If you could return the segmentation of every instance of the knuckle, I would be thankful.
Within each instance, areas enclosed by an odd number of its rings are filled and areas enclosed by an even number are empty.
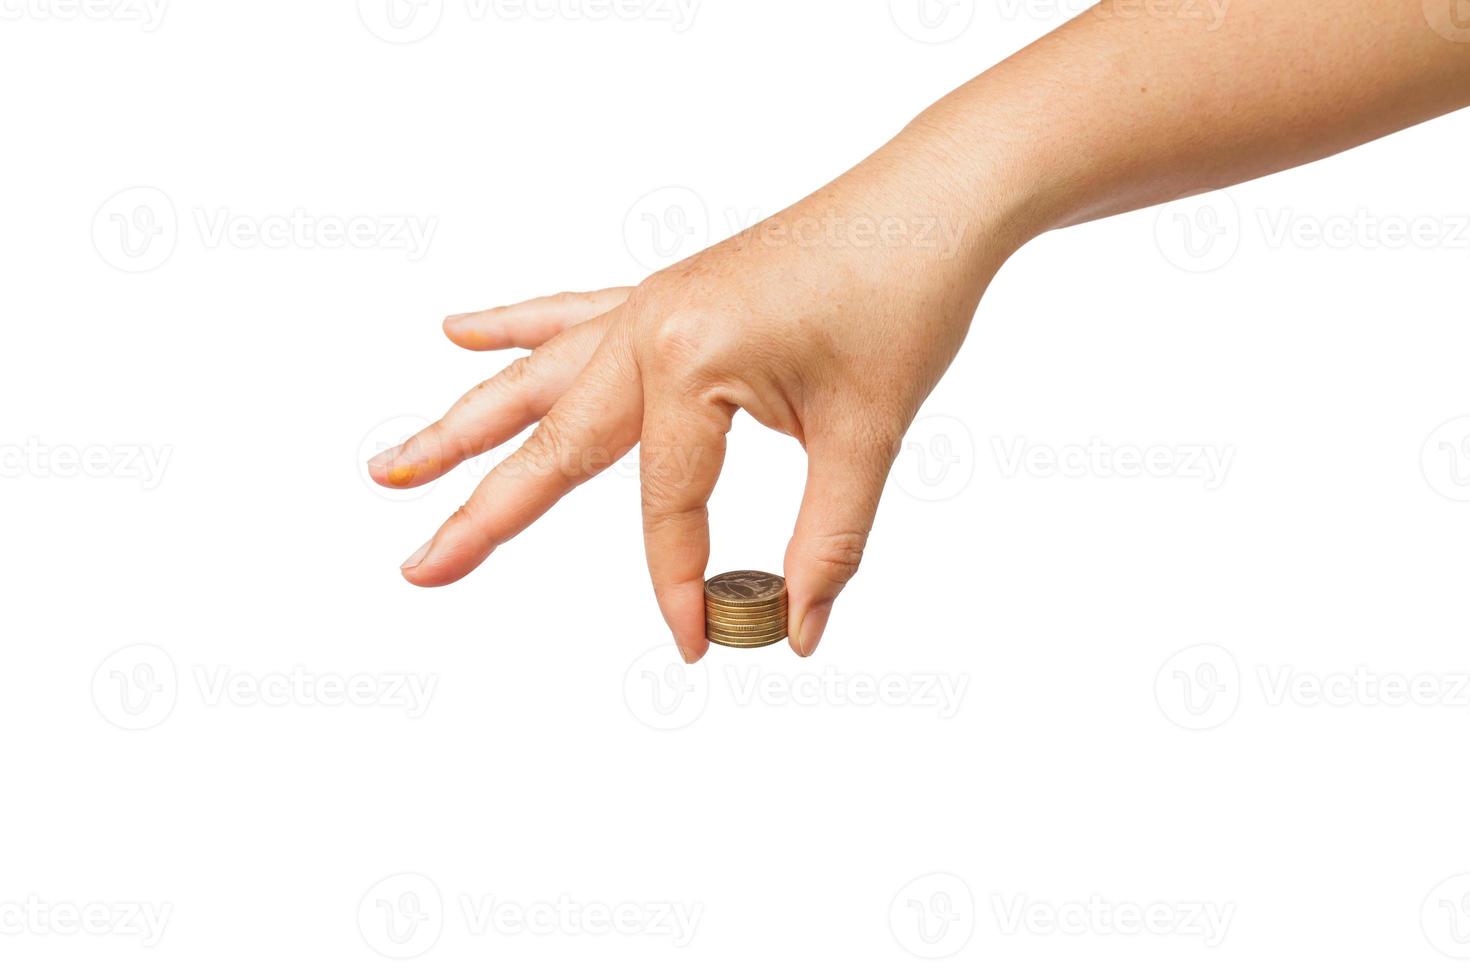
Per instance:
[[[867,532],[831,532],[805,541],[801,552],[803,558],[820,568],[828,578],[843,585],[852,579],[860,567],[868,537]]]
[[[652,363],[659,368],[678,371],[697,370],[709,363],[720,335],[719,319],[709,314],[693,311],[678,311],[655,319],[648,336],[648,347]]]
[[[681,501],[682,494],[673,482],[653,474],[645,474],[641,484],[641,504],[646,522],[655,522],[661,524],[667,524],[679,519],[680,515],[690,510]]]
[[[708,514],[706,506],[688,506],[669,499],[650,499],[649,493],[645,492],[643,512],[645,536],[654,535],[670,530],[682,532],[694,528],[707,521]]]
[[[485,384],[507,388],[521,388],[530,382],[535,369],[534,354],[515,358],[494,378]]]
[[[485,525],[487,517],[485,504],[476,496],[472,496],[456,510],[447,523],[457,525],[461,525],[470,529],[479,529]]]
[[[524,460],[538,472],[550,472],[556,469],[565,454],[568,443],[565,427],[561,420],[554,415],[548,415],[536,428],[520,450]]]

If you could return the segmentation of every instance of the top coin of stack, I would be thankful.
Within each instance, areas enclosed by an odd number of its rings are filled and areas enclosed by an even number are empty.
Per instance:
[[[724,573],[708,580],[705,585],[707,639],[723,646],[741,648],[763,647],[779,641],[787,635],[788,602],[784,579],[779,576],[757,571],[744,570]]]

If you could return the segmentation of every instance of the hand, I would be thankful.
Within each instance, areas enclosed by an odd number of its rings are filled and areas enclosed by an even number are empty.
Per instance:
[[[527,348],[533,352],[466,394],[439,422],[369,463],[373,479],[388,487],[414,488],[541,421],[525,444],[486,476],[467,503],[402,568],[414,585],[440,586],[462,578],[571,490],[639,444],[646,557],[659,604],[685,660],[695,662],[706,652],[703,587],[709,551],[708,502],[719,475],[733,415],[738,409],[801,442],[810,458],[805,495],[785,559],[791,647],[806,657],[816,649],[835,598],[857,570],[901,437],[960,345],[988,276],[976,273],[976,253],[950,219],[913,214],[911,195],[855,172],[817,196],[632,288],[562,295],[447,319],[443,328],[454,343],[472,350]]]

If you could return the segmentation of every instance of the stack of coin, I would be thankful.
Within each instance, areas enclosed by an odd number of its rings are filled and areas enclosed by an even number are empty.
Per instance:
[[[741,648],[763,647],[779,641],[787,635],[788,601],[783,577],[762,572],[746,570],[725,573],[708,580],[705,585],[705,596],[708,639],[723,646]]]

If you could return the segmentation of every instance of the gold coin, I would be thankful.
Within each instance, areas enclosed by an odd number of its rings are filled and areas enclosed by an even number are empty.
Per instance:
[[[765,623],[785,620],[789,618],[787,609],[783,608],[757,615],[734,616],[706,609],[707,621],[740,624]]]
[[[711,642],[728,648],[743,649],[755,649],[771,645],[784,639],[784,635],[760,640],[742,640],[714,637],[710,637]]]
[[[706,630],[707,637],[719,637],[731,639],[759,639],[774,636],[784,635],[786,631],[783,627],[759,630],[741,631],[733,631],[711,627]]]
[[[778,605],[787,602],[787,597],[784,593],[778,596],[758,602],[738,602],[706,596],[706,605],[733,610],[757,609]]]
[[[786,636],[789,606],[784,579],[779,576],[757,571],[743,570],[716,575],[705,583],[707,637],[713,642],[727,647],[751,649],[771,645]]]
[[[733,618],[707,613],[706,621],[711,624],[744,629],[771,626],[787,623],[788,619],[787,612],[783,610],[777,613],[757,618]]]
[[[758,571],[742,570],[717,575],[705,583],[705,599],[721,605],[738,607],[770,603],[780,600],[785,594],[785,583],[782,577]]]
[[[707,630],[707,636],[712,639],[716,638],[749,641],[768,639],[778,639],[786,635],[786,631],[784,627],[759,631],[751,631],[745,632],[721,630],[712,628]]]
[[[746,615],[755,615],[770,612],[788,607],[788,603],[784,598],[779,601],[757,605],[733,606],[707,600],[705,604],[707,611],[739,616]]]
[[[706,603],[707,607],[739,611],[753,610],[778,606],[787,603],[787,598],[784,594],[775,598],[758,603],[733,603],[723,600],[716,599],[706,596]]]

